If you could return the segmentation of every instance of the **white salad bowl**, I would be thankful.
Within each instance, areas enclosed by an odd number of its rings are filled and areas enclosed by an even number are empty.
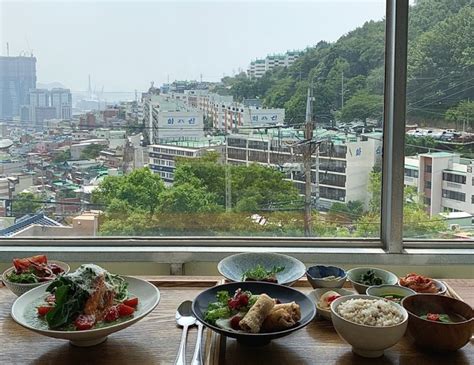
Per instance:
[[[403,337],[406,331],[408,323],[408,313],[402,306],[390,301],[386,302],[395,307],[403,316],[403,321],[395,325],[379,327],[360,324],[350,321],[344,318],[339,314],[337,309],[339,305],[350,299],[381,299],[378,297],[363,295],[351,295],[341,297],[335,300],[331,304],[331,316],[334,327],[341,338],[347,342],[352,346],[353,352],[363,357],[373,358],[382,356],[385,349],[392,347]]]
[[[12,282],[8,280],[8,277],[15,269],[14,265],[3,272],[2,276],[2,280],[6,287],[12,291],[15,295],[20,296],[25,293],[32,289],[40,286],[46,283],[50,283],[51,280],[45,282],[31,283],[18,283]],[[64,262],[55,260],[48,260],[48,264],[55,264],[63,269],[64,273],[62,274],[66,274],[71,270],[68,264]]]
[[[18,298],[13,304],[11,312],[12,317],[17,323],[26,328],[33,331],[46,336],[60,339],[69,340],[74,345],[81,347],[93,346],[101,343],[106,340],[107,336],[113,333],[121,330],[139,321],[151,312],[158,304],[160,300],[160,293],[157,287],[146,281],[132,277],[123,276],[127,283],[130,296],[138,297],[139,303],[133,317],[109,326],[94,329],[78,331],[72,331],[50,330],[45,322],[37,320],[37,312],[36,308],[48,294],[46,290],[50,283],[45,284],[35,288],[27,292]]]

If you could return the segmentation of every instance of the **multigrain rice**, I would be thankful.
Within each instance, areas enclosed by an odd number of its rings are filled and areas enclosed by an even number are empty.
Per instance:
[[[347,320],[359,324],[378,327],[391,326],[401,323],[403,320],[403,316],[397,308],[386,300],[380,299],[362,299],[359,298],[355,299],[350,299],[340,304],[337,308],[337,313]]]

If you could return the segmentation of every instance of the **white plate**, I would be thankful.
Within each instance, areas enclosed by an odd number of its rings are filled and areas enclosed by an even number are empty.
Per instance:
[[[35,307],[41,299],[46,296],[46,289],[50,283],[35,288],[27,292],[21,296],[14,302],[11,312],[12,317],[17,323],[26,328],[46,336],[60,339],[69,340],[74,345],[83,347],[96,345],[104,341],[108,335],[121,330],[135,323],[150,313],[158,304],[160,300],[160,293],[157,287],[146,281],[132,277],[122,276],[128,283],[128,289],[131,296],[136,296],[139,300],[139,304],[132,318],[125,321],[102,328],[79,331],[68,331],[50,330],[39,325],[35,326],[30,319],[37,316]]]

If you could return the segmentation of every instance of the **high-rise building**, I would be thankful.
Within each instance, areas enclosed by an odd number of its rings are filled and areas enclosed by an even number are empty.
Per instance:
[[[20,115],[20,106],[28,104],[29,90],[36,88],[36,57],[10,57],[0,56],[0,119],[10,119]]]
[[[37,122],[36,116],[37,114],[37,109],[49,107],[49,91],[46,89],[29,89],[29,109],[30,117],[28,121]]]
[[[72,95],[69,89],[57,88],[53,88],[50,93],[51,99],[51,106],[56,108],[56,119],[63,119],[70,120],[72,116]]]

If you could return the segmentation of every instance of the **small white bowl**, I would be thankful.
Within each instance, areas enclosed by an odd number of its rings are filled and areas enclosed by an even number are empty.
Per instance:
[[[400,304],[402,299],[408,296],[417,294],[415,291],[409,288],[397,285],[379,285],[377,286],[371,286],[366,290],[366,294],[372,296],[383,298],[384,295],[388,295],[393,294],[398,295],[402,297],[399,304]]]
[[[325,309],[319,306],[318,306],[321,296],[327,292],[332,291],[336,292],[340,295],[343,296],[352,295],[355,293],[351,291],[346,289],[340,288],[319,288],[310,292],[308,295],[315,303],[317,310],[317,315],[319,315],[323,318],[328,319],[326,320],[331,320],[331,311],[329,307],[329,309]]]
[[[435,279],[431,279],[434,283],[437,288],[438,288],[438,292],[436,293],[429,293],[417,292],[415,291],[416,294],[420,294],[439,295],[443,295],[446,293],[447,289],[447,288],[444,283],[440,281]],[[413,290],[409,288],[401,285],[399,279],[398,284],[400,286],[411,290]]]
[[[365,295],[352,295],[339,298],[332,302],[331,307],[331,316],[333,324],[339,336],[350,344],[353,348],[353,352],[363,357],[375,358],[383,355],[384,350],[395,345],[402,338],[406,331],[408,323],[408,312],[401,306],[393,302],[387,302],[394,306],[403,316],[403,322],[392,326],[381,327],[362,325],[347,320],[338,314],[337,309],[340,304],[350,299],[375,299],[379,300],[381,298]]]
[[[6,287],[12,291],[15,295],[20,296],[32,289],[52,281],[39,282],[37,283],[16,283],[8,281],[7,276],[15,270],[14,265],[3,272],[2,276],[2,280]],[[64,274],[66,274],[70,271],[70,267],[67,263],[60,261],[52,260],[48,260],[48,263],[55,264],[62,268],[64,270]]]

